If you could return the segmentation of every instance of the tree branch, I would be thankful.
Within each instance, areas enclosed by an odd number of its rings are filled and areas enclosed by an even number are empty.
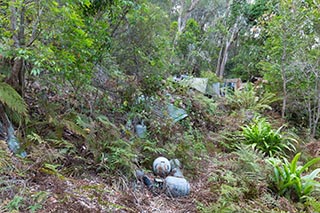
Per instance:
[[[32,45],[33,43],[38,37],[40,35],[41,31],[37,33],[38,27],[40,23],[40,18],[42,14],[43,10],[43,8],[40,8],[38,11],[38,13],[37,18],[32,27],[32,33],[29,41],[27,45],[28,47]]]
[[[14,45],[17,49],[20,45],[20,44],[17,33],[16,34],[17,28],[17,8],[12,5],[11,4],[10,9],[11,13],[10,20],[12,35],[13,35],[12,38],[14,42]],[[14,3],[17,1],[13,0],[13,4]]]

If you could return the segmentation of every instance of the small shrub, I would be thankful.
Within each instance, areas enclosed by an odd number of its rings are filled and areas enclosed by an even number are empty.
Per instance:
[[[313,197],[308,197],[305,203],[306,206],[310,208],[313,208],[308,211],[310,212],[320,212],[320,202],[319,197],[318,195],[317,199]]]
[[[258,199],[262,196],[267,193],[267,188],[268,186],[265,180],[271,174],[271,166],[263,160],[263,153],[253,150],[248,145],[240,144],[237,148],[237,150],[229,154],[222,154],[216,159],[214,159],[214,163],[215,167],[208,179],[210,186],[210,191],[217,197],[215,201],[209,204],[209,206],[199,206],[201,212],[256,212],[256,208],[252,206],[248,205],[252,200]],[[271,212],[267,210],[264,212]],[[244,209],[244,205],[247,207]]]
[[[100,166],[104,167],[105,162],[110,172],[111,171],[112,172],[119,171],[127,176],[130,176],[130,174],[133,170],[132,165],[133,167],[133,159],[137,157],[132,148],[132,144],[129,142],[120,139],[109,144],[109,150],[108,154],[102,153],[100,161]]]
[[[282,196],[283,195],[294,200],[294,201],[298,201],[304,199],[312,192],[316,189],[320,187],[320,183],[314,179],[320,174],[320,168],[316,169],[312,172],[306,175],[302,175],[306,170],[314,164],[320,161],[320,157],[312,159],[302,166],[298,166],[298,160],[300,157],[301,153],[295,154],[295,156],[290,163],[285,157],[282,161],[278,159],[274,158],[269,159],[268,162],[272,164],[274,168],[273,180],[274,188],[277,193]]]
[[[245,88],[242,90],[235,90],[234,93],[227,93],[226,97],[227,99],[228,104],[230,105],[232,109],[236,110],[240,110],[242,109],[247,110],[251,110],[256,112],[260,112],[271,108],[270,104],[278,100],[278,98],[273,93],[263,92],[260,94],[258,94],[254,87],[253,88],[252,84],[247,84]]]
[[[243,138],[244,143],[252,145],[253,148],[263,151],[266,154],[270,156],[281,155],[285,155],[285,151],[295,151],[294,143],[297,143],[297,140],[293,136],[288,133],[281,133],[283,126],[276,130],[273,130],[269,122],[267,122],[265,118],[258,117],[253,120],[253,124],[242,127],[242,132],[241,134]]]

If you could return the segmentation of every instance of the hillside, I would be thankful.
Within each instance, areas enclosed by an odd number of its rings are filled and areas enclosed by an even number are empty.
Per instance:
[[[5,0],[0,2],[0,212],[307,212],[320,212],[320,95],[320,42],[319,1],[257,0],[253,1],[171,0],[166,1],[146,0],[87,0],[75,1]],[[161,162],[154,162],[159,157],[163,157]]]

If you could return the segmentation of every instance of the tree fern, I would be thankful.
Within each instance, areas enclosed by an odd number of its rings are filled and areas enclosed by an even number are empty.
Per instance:
[[[18,113],[22,115],[26,115],[27,113],[27,109],[26,104],[21,96],[17,93],[15,89],[8,84],[4,82],[0,82],[0,102],[7,107],[13,111]]]

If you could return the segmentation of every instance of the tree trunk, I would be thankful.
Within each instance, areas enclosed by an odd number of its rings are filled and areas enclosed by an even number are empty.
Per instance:
[[[282,118],[286,118],[285,117],[287,98],[287,94],[286,81],[283,81],[283,98],[282,109],[281,114]]]
[[[12,38],[14,42],[14,47],[18,49],[18,48],[25,47],[25,13],[26,7],[22,4],[20,10],[13,4],[10,6],[11,14],[10,18],[11,26]],[[23,97],[24,89],[25,71],[24,73],[24,60],[20,57],[15,57],[14,60],[11,72],[9,76],[7,77],[6,82],[16,89],[19,94]],[[13,3],[16,3],[16,0],[12,0]]]
[[[218,77],[222,79],[224,75],[226,63],[227,63],[229,53],[229,49],[236,39],[238,35],[239,30],[238,27],[237,20],[233,27],[231,28],[232,32],[229,39],[225,41],[225,45],[220,49],[218,61],[216,70],[216,74]]]
[[[24,85],[24,76],[23,63],[23,59],[15,59],[10,74],[6,80],[6,82],[12,86],[20,95],[23,95]]]
[[[187,21],[190,16],[191,12],[196,8],[196,5],[201,1],[199,0],[192,0],[190,5],[188,9],[187,9],[185,13],[184,14],[185,8],[184,9],[185,4],[185,0],[182,0],[180,6],[181,6],[178,11],[178,32],[181,33],[184,29],[186,25]]]
[[[313,118],[313,123],[311,131],[311,136],[313,139],[316,135],[318,125],[320,117],[320,86],[318,80],[318,78],[315,83],[315,92],[316,96]],[[317,75],[318,74],[314,75],[317,76]]]
[[[284,43],[281,59],[281,75],[283,82],[282,88],[283,90],[283,98],[282,109],[281,114],[282,118],[285,118],[286,113],[287,95],[287,81],[288,81],[286,72],[285,63],[287,59],[287,55],[286,50],[287,52],[286,45],[286,37],[284,34],[282,38]]]
[[[223,55],[224,49],[223,48],[225,47],[221,47],[220,52],[219,50],[219,55],[216,68],[216,75],[219,76],[220,76],[220,69],[222,62]]]

